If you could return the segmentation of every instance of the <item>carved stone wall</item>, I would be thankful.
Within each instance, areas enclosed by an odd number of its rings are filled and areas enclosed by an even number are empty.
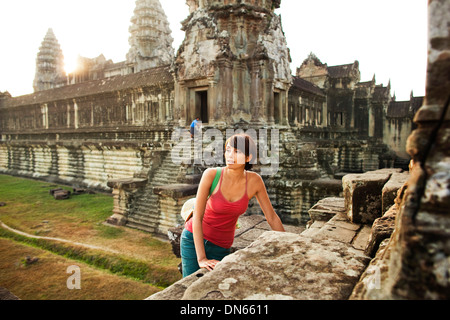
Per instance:
[[[200,116],[202,121],[209,124],[234,124],[240,121],[262,124],[266,123],[287,124],[287,96],[291,80],[289,51],[282,29],[280,17],[273,13],[275,5],[272,1],[188,1],[191,14],[183,23],[183,28],[187,33],[175,59],[176,104],[179,109],[179,123],[183,126],[190,123],[196,116]]]

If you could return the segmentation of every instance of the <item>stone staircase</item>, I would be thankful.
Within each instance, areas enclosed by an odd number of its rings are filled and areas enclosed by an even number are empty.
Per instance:
[[[154,187],[160,186],[164,186],[177,183],[177,179],[180,169],[180,165],[173,163],[170,152],[167,152],[167,154],[163,155],[163,159],[159,167],[153,175],[150,174],[148,182],[145,188],[136,198],[134,202],[136,209],[132,210],[133,214],[128,216],[127,226],[133,228],[146,231],[154,234],[158,233],[158,227],[160,223],[160,209],[158,203],[158,196],[154,192]]]

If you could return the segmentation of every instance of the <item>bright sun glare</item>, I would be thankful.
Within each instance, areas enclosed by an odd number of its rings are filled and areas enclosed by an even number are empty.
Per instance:
[[[74,58],[70,57],[65,57],[64,62],[66,74],[70,74],[74,72],[76,70],[77,66],[77,59],[75,56]]]

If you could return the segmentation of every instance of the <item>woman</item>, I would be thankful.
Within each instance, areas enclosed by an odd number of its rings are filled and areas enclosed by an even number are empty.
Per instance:
[[[205,171],[200,182],[197,194],[193,217],[186,224],[181,239],[181,250],[183,278],[202,268],[213,270],[219,261],[229,254],[233,243],[237,220],[247,209],[250,198],[256,197],[272,230],[285,232],[282,223],[272,206],[262,178],[256,173],[248,171],[253,166],[249,163],[256,157],[256,145],[249,135],[239,134],[228,139],[225,145],[226,168],[210,168]],[[220,180],[216,188],[208,199],[209,193],[217,170],[221,170]]]

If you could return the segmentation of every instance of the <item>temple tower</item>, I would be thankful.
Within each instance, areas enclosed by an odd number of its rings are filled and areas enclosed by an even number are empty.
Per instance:
[[[186,33],[185,38],[177,54],[174,66],[176,99],[175,106],[178,110],[180,127],[187,124],[198,115],[202,121],[210,125],[232,125],[238,123],[246,123],[254,125],[274,125],[287,126],[287,94],[292,81],[290,66],[291,60],[280,18],[274,11],[280,4],[281,0],[229,0],[225,1],[211,0],[186,0],[190,10],[190,15],[182,24]]]
[[[151,68],[171,64],[174,57],[174,50],[172,46],[173,40],[167,18],[159,0],[137,0],[134,15],[131,20],[132,24],[129,29],[130,35],[129,41],[130,49],[127,55],[127,62],[134,66],[134,73]]]
[[[36,62],[36,72],[33,87],[35,92],[60,87],[66,84],[67,81],[64,69],[64,57],[59,44],[51,28],[50,28],[47,33],[38,52]]]

